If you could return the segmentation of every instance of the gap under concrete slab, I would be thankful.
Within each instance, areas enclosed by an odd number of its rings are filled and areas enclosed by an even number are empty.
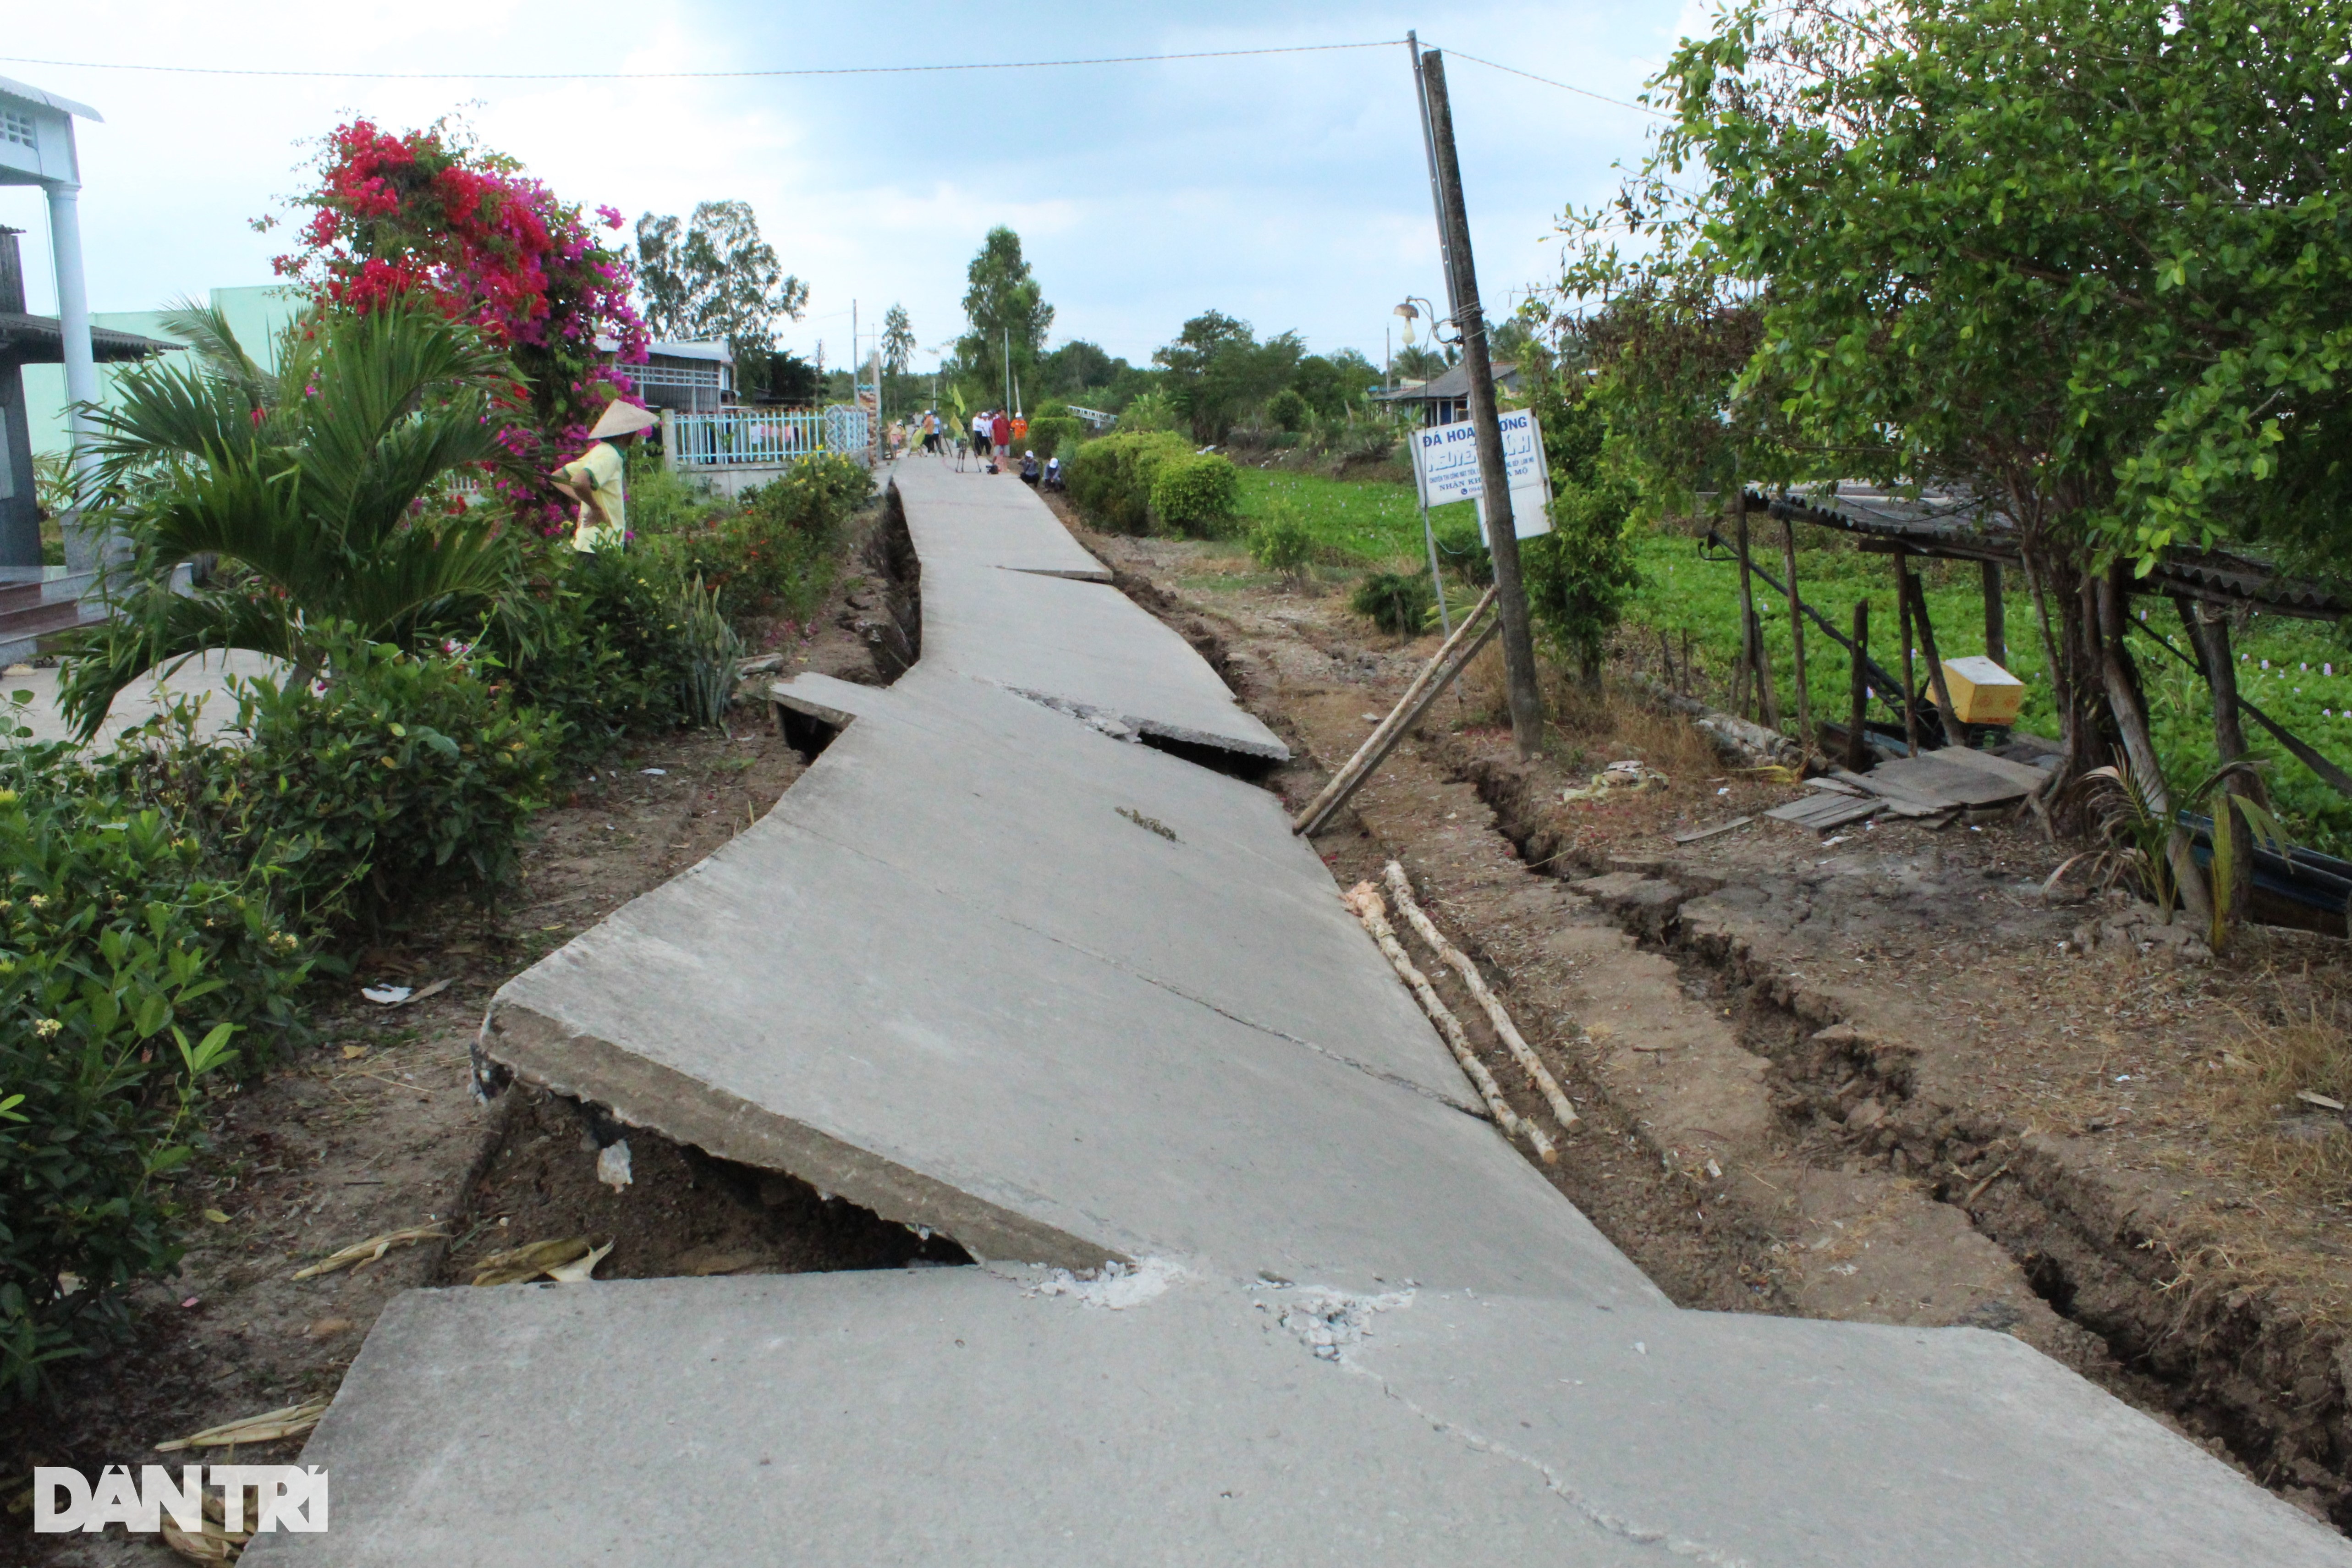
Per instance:
[[[1003,692],[930,673],[928,661],[887,692],[814,679],[793,684],[857,716],[768,816],[707,860],[576,939],[500,990],[478,1047],[486,1064],[733,1161],[780,1169],[892,1218],[945,1232],[979,1256],[1083,1268],[1151,1253],[1212,1257],[1243,1271],[1310,1272],[1362,1285],[1410,1277],[1615,1302],[1664,1299],[1503,1141],[1332,892],[1328,876],[1263,791],[1096,731]]]

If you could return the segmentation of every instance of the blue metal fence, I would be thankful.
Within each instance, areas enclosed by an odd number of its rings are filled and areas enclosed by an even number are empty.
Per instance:
[[[856,455],[869,446],[869,417],[862,408],[836,405],[821,411],[781,411],[737,406],[708,411],[677,413],[670,419],[671,460],[683,468],[776,467],[824,451]]]

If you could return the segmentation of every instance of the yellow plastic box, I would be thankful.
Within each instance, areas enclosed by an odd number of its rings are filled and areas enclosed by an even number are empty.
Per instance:
[[[2025,689],[2021,681],[1988,658],[1974,656],[1945,660],[1942,668],[1957,718],[1964,723],[1997,726],[2012,725],[2020,711]]]

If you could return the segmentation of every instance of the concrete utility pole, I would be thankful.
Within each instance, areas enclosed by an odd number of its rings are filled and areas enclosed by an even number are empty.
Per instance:
[[[1441,50],[1429,50],[1420,56],[1423,106],[1428,118],[1433,176],[1440,196],[1442,237],[1480,466],[1482,499],[1494,574],[1514,739],[1524,757],[1540,751],[1544,720],[1519,559],[1486,326],[1478,296]]]

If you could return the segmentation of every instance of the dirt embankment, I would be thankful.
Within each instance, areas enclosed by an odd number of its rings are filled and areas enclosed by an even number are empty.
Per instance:
[[[2343,1348],[2352,1161],[2297,1152],[2352,1138],[2337,1119],[2276,1117],[2242,1069],[2268,1034],[2341,1015],[2343,943],[2300,932],[2255,931],[2222,963],[2198,967],[2111,940],[2093,957],[2080,952],[2084,928],[2122,929],[2113,907],[2053,906],[2039,886],[2062,854],[2035,827],[1981,814],[1940,830],[1885,825],[1827,837],[1764,821],[1684,847],[1671,835],[1766,809],[1796,793],[1724,763],[1679,719],[1555,690],[1565,732],[1551,756],[1523,763],[1500,728],[1492,672],[1474,672],[1316,843],[1343,886],[1401,859],[1441,924],[1476,958],[1581,1112],[1549,1176],[1677,1300],[1688,1306],[1990,1329],[2014,1333],[2158,1415],[2315,1513],[2352,1525],[2352,1355]],[[1327,596],[1260,584],[1211,546],[1081,535],[1120,570],[1120,584],[1201,647],[1298,756],[1270,782],[1295,804],[1307,800],[1384,713],[1428,647],[1398,648]],[[1562,802],[1604,763],[1632,757],[1666,774],[1664,788]],[[1541,1114],[1449,977],[1441,982],[1524,1115]]]

